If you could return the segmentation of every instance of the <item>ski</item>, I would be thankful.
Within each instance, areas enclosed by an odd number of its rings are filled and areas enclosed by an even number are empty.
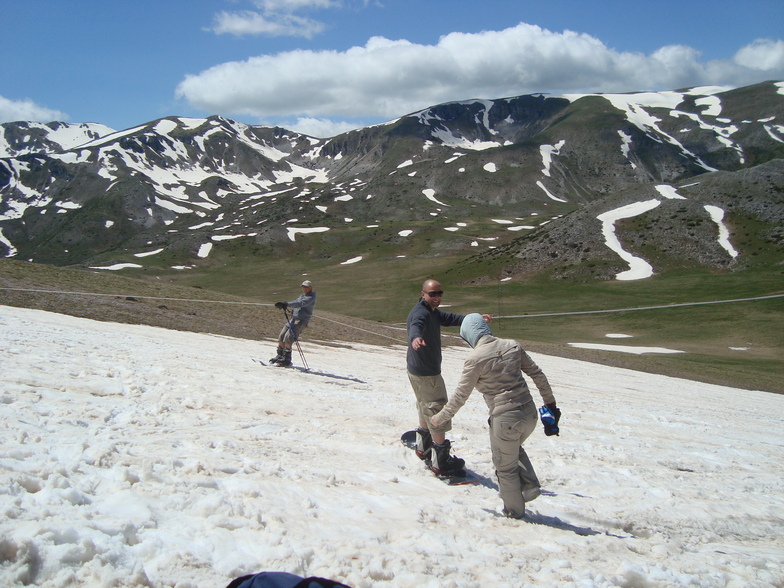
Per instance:
[[[307,368],[302,367],[291,364],[285,366],[268,362],[258,358],[250,358],[255,362],[267,367],[291,368],[294,369],[305,372],[311,371]]]
[[[267,362],[261,359],[251,357],[252,361],[266,367],[275,367],[285,369],[285,368],[296,370],[300,372],[333,379],[349,381],[360,383],[366,383],[366,382],[358,378],[329,373],[312,369],[308,367],[293,365],[283,366]]]

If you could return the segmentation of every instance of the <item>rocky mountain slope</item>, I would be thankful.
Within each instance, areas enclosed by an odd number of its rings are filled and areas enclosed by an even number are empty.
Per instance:
[[[780,263],[784,254],[784,82],[769,82],[739,89],[699,88],[667,92],[606,95],[536,95],[441,104],[378,126],[364,128],[327,139],[317,139],[279,128],[250,126],[219,117],[200,119],[168,117],[117,132],[98,124],[5,123],[0,138],[0,256],[51,264],[93,267],[153,267],[161,271],[209,264],[217,252],[244,244],[243,255],[302,255],[344,263],[352,250],[379,257],[403,251],[412,255],[432,255],[443,251],[462,252],[473,261],[494,260],[504,276],[546,270],[563,277],[601,279],[617,276],[633,265],[636,251],[657,271],[690,264],[741,269],[755,263]]]

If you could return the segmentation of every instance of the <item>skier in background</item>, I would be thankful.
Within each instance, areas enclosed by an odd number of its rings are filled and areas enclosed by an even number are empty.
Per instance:
[[[473,348],[465,360],[461,378],[447,405],[430,419],[433,427],[441,427],[450,421],[467,400],[474,388],[482,393],[489,409],[490,442],[492,458],[499,484],[500,494],[504,505],[503,515],[513,518],[523,518],[526,504],[541,494],[539,481],[522,444],[533,432],[537,423],[537,409],[522,372],[532,378],[549,412],[542,411],[546,435],[557,435],[560,412],[547,377],[517,341],[494,337],[485,319],[474,312],[463,319],[460,332],[462,338]],[[545,422],[544,414],[551,414],[554,422]]]
[[[275,307],[281,309],[293,308],[292,316],[281,329],[278,339],[277,355],[270,359],[270,363],[285,367],[291,365],[292,346],[307,326],[312,316],[316,301],[316,294],[313,290],[312,281],[304,280],[301,285],[303,293],[293,301],[287,302],[276,302]]]

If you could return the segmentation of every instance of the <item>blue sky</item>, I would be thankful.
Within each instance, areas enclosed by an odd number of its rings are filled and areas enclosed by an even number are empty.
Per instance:
[[[780,0],[661,0],[652,1],[622,0],[149,0],[0,0],[0,122],[19,120],[95,122],[120,130],[170,115],[201,117],[218,114],[251,124],[276,125],[324,137],[356,127],[381,122],[445,101],[545,93],[619,92],[674,89],[689,86],[741,86],[769,79],[784,80],[784,3]]]

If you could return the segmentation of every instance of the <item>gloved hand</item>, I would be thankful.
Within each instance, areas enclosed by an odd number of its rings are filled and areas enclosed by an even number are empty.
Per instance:
[[[544,431],[547,436],[559,435],[559,430],[558,423],[561,416],[561,412],[557,407],[555,402],[542,406],[539,410],[541,420],[544,427]]]
[[[275,305],[276,308],[281,309],[286,309],[288,305],[287,304],[286,302],[276,302]]]

